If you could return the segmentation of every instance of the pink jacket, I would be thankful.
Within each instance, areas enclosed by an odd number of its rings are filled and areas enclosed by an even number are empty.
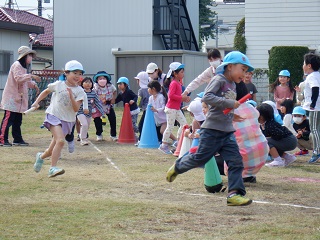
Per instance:
[[[6,84],[3,91],[1,103],[0,108],[6,110],[13,112],[22,113],[28,109],[28,88],[34,88],[37,82],[32,81],[31,74],[27,74],[27,69],[22,67],[19,61],[15,61],[12,65],[9,72]]]

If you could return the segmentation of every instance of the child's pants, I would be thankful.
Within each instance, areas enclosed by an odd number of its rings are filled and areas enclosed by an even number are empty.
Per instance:
[[[94,120],[96,131],[96,135],[99,136],[102,134],[103,130],[102,120],[101,117],[95,117]]]
[[[283,152],[294,150],[297,146],[297,139],[294,135],[290,135],[289,137],[283,138],[279,140],[272,139],[271,137],[267,137],[268,144],[270,149],[273,147],[275,147],[278,152],[280,157],[285,153]]]
[[[320,154],[320,118],[319,111],[310,111],[309,114],[310,131],[311,131],[313,143],[313,150],[315,154]]]
[[[91,117],[87,117],[83,114],[81,114],[77,116],[78,119],[81,125],[80,132],[80,139],[82,140],[87,138],[88,130],[90,125],[91,119]]]
[[[132,116],[131,114],[133,129],[135,133],[138,133],[139,131],[139,129],[137,125],[138,114],[133,114]]]
[[[228,166],[228,186],[229,192],[232,190],[237,190],[238,194],[245,195],[246,193],[242,178],[243,164],[242,160],[242,156],[240,155],[239,148],[234,135],[233,132],[224,132],[212,129],[201,128],[200,133],[199,144],[197,152],[194,154],[189,154],[180,158],[176,160],[175,167],[175,171],[179,174],[186,172],[194,168],[203,166],[213,157],[215,153],[219,152],[222,157],[225,161]]]
[[[309,140],[307,141],[303,139],[302,138],[298,139],[298,148],[304,150],[304,149],[311,150],[313,149],[313,145],[312,136],[310,133],[309,138]]]
[[[183,126],[187,124],[187,123],[186,119],[181,110],[172,109],[165,107],[165,110],[167,122],[167,126],[163,134],[163,138],[162,141],[166,143],[168,143],[172,132],[174,127],[174,123],[176,119],[179,122],[180,126],[177,133],[177,139],[181,138],[180,137]]]
[[[112,137],[116,137],[117,133],[116,128],[116,115],[113,107],[111,107],[109,113],[105,115],[107,115],[110,126],[110,136]]]

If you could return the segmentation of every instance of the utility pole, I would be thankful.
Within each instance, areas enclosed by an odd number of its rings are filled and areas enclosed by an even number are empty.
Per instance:
[[[218,14],[216,14],[216,22],[215,26],[216,36],[216,47],[218,50],[218,37],[219,30],[218,26],[219,28],[218,23]]]
[[[7,6],[8,4],[8,8],[11,9],[14,4],[12,1],[13,0],[9,0]]]

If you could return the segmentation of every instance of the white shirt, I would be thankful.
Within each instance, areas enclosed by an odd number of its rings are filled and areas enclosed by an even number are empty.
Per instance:
[[[157,97],[155,99],[154,96],[151,96],[150,95],[148,104],[150,104],[159,112],[154,112],[154,117],[156,125],[158,126],[167,121],[166,119],[166,115],[164,111],[165,107],[165,99],[163,95],[164,94],[159,93],[155,96]]]
[[[320,73],[317,71],[315,71],[308,75],[305,81],[304,96],[305,100],[303,106],[304,109],[310,111],[320,111],[320,94],[319,96],[316,103],[314,110],[310,110],[310,104],[312,103],[311,99],[312,93],[312,88],[315,87],[319,87],[320,89]]]
[[[75,101],[83,100],[86,98],[86,94],[83,89],[79,86],[73,87],[68,87],[65,82],[66,81],[57,81],[48,85],[48,89],[52,92],[52,95],[49,107],[47,108],[46,113],[53,115],[61,120],[68,122],[75,122],[77,112],[73,111],[72,105],[67,88],[71,88]]]
[[[283,119],[283,126],[284,126],[294,134],[292,135],[296,135],[297,133],[293,127],[293,125],[292,114],[285,114],[284,118]]]

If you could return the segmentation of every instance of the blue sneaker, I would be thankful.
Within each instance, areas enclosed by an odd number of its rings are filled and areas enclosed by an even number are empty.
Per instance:
[[[168,146],[169,145],[161,144],[159,148],[158,149],[164,153],[167,154],[172,154]]]
[[[41,169],[44,161],[40,156],[42,155],[42,152],[38,152],[36,155],[36,160],[34,166],[34,171],[38,173],[38,171],[39,173]]]
[[[309,163],[313,163],[317,162],[318,159],[319,161],[320,155],[320,154],[313,154],[310,160],[309,159]]]
[[[49,176],[49,178],[64,174],[65,172],[65,170],[57,167],[51,167],[49,170],[48,178]]]

